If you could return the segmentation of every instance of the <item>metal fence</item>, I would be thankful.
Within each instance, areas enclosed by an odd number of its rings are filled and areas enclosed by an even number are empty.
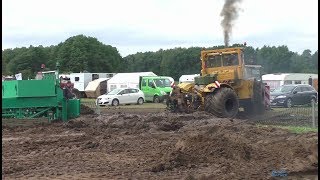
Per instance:
[[[272,108],[271,110],[260,116],[257,116],[251,119],[249,119],[260,124],[271,125],[295,126],[311,127],[316,128],[318,127],[318,103],[312,103],[311,105],[305,106],[296,106],[289,108],[281,108],[283,107]]]
[[[260,124],[271,125],[296,126],[311,127],[317,128],[318,126],[318,103],[314,103],[310,105],[312,106],[295,106],[291,108],[287,108],[279,107],[271,108],[271,110],[267,111],[262,115],[249,118],[250,121]],[[101,107],[97,106],[94,101],[89,101],[87,102],[81,102],[81,104],[86,106],[94,110],[95,114],[100,114],[101,112]],[[130,112],[130,108],[128,108],[129,113]]]

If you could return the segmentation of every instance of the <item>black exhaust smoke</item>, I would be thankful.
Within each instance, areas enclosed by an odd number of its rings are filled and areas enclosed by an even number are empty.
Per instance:
[[[239,3],[243,0],[225,0],[225,3],[222,10],[220,14],[223,18],[221,24],[223,28],[224,40],[225,46],[227,47],[229,46],[230,36],[232,32],[232,28],[234,20],[237,19],[238,15],[238,11],[240,10],[237,5],[239,5],[236,3]]]

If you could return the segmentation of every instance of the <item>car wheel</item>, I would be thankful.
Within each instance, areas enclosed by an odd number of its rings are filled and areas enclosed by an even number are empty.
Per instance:
[[[116,99],[115,98],[112,102],[112,106],[118,106],[119,105],[119,101]]]
[[[143,98],[140,97],[137,102],[138,105],[142,105],[144,102]]]
[[[159,103],[160,101],[159,97],[157,96],[155,96],[153,102],[155,103]]]
[[[284,106],[287,108],[291,108],[293,106],[292,99],[290,98],[288,98],[285,102]]]

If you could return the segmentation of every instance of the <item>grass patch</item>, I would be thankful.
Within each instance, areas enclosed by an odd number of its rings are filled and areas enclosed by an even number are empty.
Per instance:
[[[295,106],[297,107],[287,108],[272,108],[272,110],[265,112],[268,114],[283,114],[289,114],[295,116],[312,116],[312,107],[304,106]],[[316,105],[315,110],[316,115],[317,115],[318,109],[318,105],[317,107]]]
[[[81,98],[80,101],[83,102],[90,102],[94,103],[96,99],[94,97],[93,99],[89,98]]]
[[[315,132],[318,132],[318,128],[307,127],[301,126],[286,126],[270,125],[258,125],[258,127],[271,127],[285,129],[289,130],[291,132],[300,134],[299,133]]]

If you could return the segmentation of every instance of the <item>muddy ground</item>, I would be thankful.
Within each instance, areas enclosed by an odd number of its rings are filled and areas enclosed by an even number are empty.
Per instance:
[[[14,126],[2,125],[2,179],[9,179],[94,179],[226,179],[272,179],[272,171],[285,170],[293,180],[303,174],[317,174],[318,166],[318,133],[293,134],[286,130],[262,127],[258,127],[251,121],[235,119],[231,120],[216,118],[203,112],[198,112],[191,114],[173,114],[166,112],[114,112],[103,111],[100,115],[84,115],[67,123],[58,122],[50,124],[34,124],[27,126]]]

